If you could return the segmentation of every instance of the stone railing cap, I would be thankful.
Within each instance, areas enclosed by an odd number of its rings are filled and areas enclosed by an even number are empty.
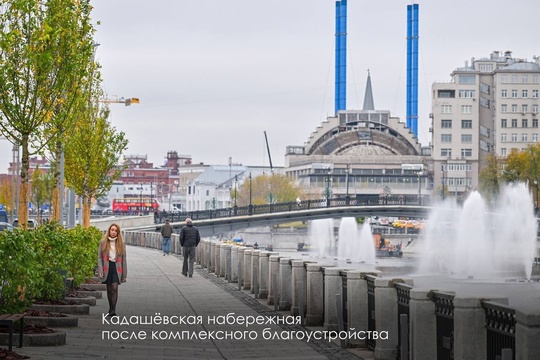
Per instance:
[[[521,324],[528,327],[536,327],[536,328],[540,327],[540,308],[538,305],[537,301],[531,301],[526,304],[520,304],[519,308],[516,308],[516,321]]]
[[[453,304],[454,302],[454,307],[465,308],[472,308],[481,307],[482,300],[486,300],[491,301],[498,303],[502,305],[508,305],[508,298],[504,297],[500,295],[474,295],[470,296],[458,296],[454,297]]]

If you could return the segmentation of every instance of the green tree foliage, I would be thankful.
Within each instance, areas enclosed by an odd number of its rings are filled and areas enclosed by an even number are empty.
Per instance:
[[[90,221],[90,215],[91,199],[105,195],[110,190],[113,181],[119,178],[124,168],[118,166],[121,155],[127,148],[128,142],[123,132],[118,132],[108,121],[110,111],[107,105],[101,104],[99,100],[104,96],[101,87],[101,79],[97,70],[77,105],[78,120],[75,128],[65,145],[65,177],[68,184],[77,194],[83,198],[83,225],[88,228]]]
[[[540,184],[540,143],[530,144],[524,151],[519,151],[515,149],[508,155],[502,178],[507,182],[512,182],[521,181],[529,184],[531,190],[536,200],[538,197],[538,184]],[[538,207],[539,203],[535,205]]]
[[[285,202],[294,202],[297,197],[302,197],[302,193],[301,189],[295,186],[290,178],[281,174],[274,174],[270,175],[264,174],[251,179],[251,196],[253,205],[259,205],[268,204],[272,199],[272,203]],[[249,205],[250,191],[250,181],[247,176],[242,185],[237,190],[237,206],[245,206]],[[231,198],[234,199],[234,187],[231,194]]]
[[[78,95],[81,80],[86,74],[85,70],[91,60],[93,28],[90,17],[91,8],[89,0],[0,0],[0,132],[13,143],[20,145],[22,150],[21,167],[21,184],[19,200],[19,223],[26,224],[28,217],[27,204],[29,200],[28,182],[29,159],[32,154],[41,153],[49,141],[55,139],[54,131],[47,133],[45,129],[52,129],[51,124],[61,117],[66,117],[69,112],[69,106]]]
[[[495,154],[490,154],[487,158],[487,163],[485,167],[483,167],[479,174],[479,190],[483,197],[489,201],[495,200],[497,198],[499,191],[499,185],[500,171],[501,167],[498,159]]]

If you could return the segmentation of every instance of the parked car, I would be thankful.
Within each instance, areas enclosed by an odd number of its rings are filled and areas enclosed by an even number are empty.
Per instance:
[[[38,225],[38,224],[37,220],[33,219],[28,219],[28,227],[29,229],[33,229],[37,227]],[[19,227],[19,223],[18,219],[15,219],[13,222],[13,227]]]
[[[7,230],[12,232],[15,227],[10,224],[6,222],[0,222],[0,232],[3,231]]]

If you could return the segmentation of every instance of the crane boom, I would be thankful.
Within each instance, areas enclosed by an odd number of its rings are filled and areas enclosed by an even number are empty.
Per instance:
[[[271,173],[273,173],[273,168],[271,156],[270,150],[267,137],[266,131],[264,131],[265,140],[268,154],[269,158],[269,161]]]

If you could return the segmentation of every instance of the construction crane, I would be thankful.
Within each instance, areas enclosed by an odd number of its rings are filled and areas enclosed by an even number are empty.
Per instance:
[[[265,140],[268,154],[270,167],[271,172],[273,175],[273,168],[271,156],[270,150],[268,142],[268,140],[267,135],[265,130],[264,132]]]
[[[100,100],[100,102],[105,103],[123,103],[126,105],[124,106],[129,106],[132,104],[136,104],[140,103],[139,98],[130,98],[126,99],[123,97],[119,97],[121,98],[105,99]]]

